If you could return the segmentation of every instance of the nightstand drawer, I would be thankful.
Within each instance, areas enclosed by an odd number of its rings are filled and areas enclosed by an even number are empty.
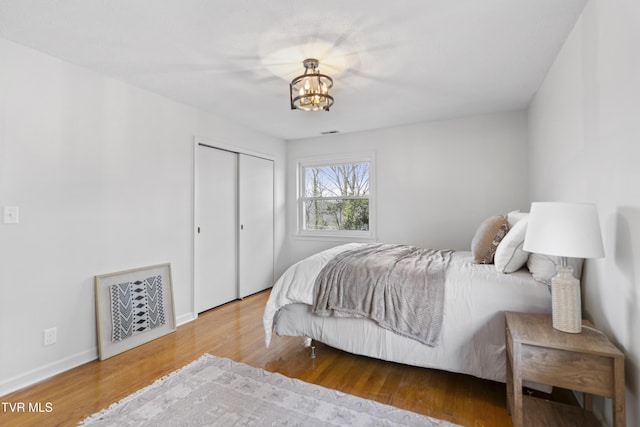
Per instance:
[[[609,397],[613,395],[614,387],[613,361],[610,357],[606,357],[590,354],[586,354],[563,350],[546,348],[528,345],[522,345],[521,350],[521,370],[522,378],[560,387]]]

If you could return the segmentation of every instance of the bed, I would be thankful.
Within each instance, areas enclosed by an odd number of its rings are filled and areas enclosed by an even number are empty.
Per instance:
[[[368,245],[364,243],[349,243],[326,250],[306,258],[287,269],[274,285],[264,311],[265,340],[268,348],[274,335],[306,337],[348,352],[405,364],[472,375],[480,378],[502,382],[506,382],[504,311],[551,313],[551,296],[547,284],[535,279],[526,266],[506,274],[499,271],[494,264],[478,264],[471,251],[452,251],[445,270],[441,329],[435,345],[428,345],[380,326],[376,321],[361,317],[320,316],[313,313],[315,280],[327,264],[341,254]]]

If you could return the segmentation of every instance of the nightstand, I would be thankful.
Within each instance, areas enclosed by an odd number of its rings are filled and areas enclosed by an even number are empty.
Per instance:
[[[514,427],[531,426],[596,426],[600,425],[591,411],[591,393],[612,398],[614,427],[625,427],[625,416],[624,354],[613,345],[604,334],[591,328],[583,327],[581,334],[566,333],[553,329],[551,315],[506,312],[507,396],[508,409],[512,415]],[[522,384],[523,380],[560,387],[585,393],[585,409],[522,395]]]

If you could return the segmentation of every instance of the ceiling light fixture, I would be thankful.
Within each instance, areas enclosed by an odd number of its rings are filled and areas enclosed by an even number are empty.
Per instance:
[[[329,90],[333,85],[333,79],[327,75],[321,74],[318,67],[319,61],[313,58],[309,58],[302,61],[305,68],[304,74],[294,78],[290,84],[290,93],[291,109],[298,109],[306,111],[328,111],[334,102],[334,98],[329,94]]]

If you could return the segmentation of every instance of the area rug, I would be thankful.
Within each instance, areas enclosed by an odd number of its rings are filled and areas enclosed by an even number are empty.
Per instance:
[[[197,360],[84,420],[78,425],[87,426],[283,426],[426,426],[450,427],[454,424],[357,397],[259,369],[227,359],[206,354]]]

